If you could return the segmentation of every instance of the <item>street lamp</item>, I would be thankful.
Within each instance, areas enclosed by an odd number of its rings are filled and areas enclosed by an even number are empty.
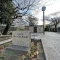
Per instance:
[[[45,31],[44,26],[44,12],[46,9],[46,7],[44,6],[42,7],[43,15],[43,34],[45,34],[45,32],[44,29]]]

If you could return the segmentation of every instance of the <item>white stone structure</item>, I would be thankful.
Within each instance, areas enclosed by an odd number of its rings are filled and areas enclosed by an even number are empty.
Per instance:
[[[12,44],[14,45],[23,46],[30,47],[31,40],[30,31],[13,31],[12,34]]]

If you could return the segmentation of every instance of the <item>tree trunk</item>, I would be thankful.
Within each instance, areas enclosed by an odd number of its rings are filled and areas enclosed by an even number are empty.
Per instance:
[[[11,25],[7,24],[2,34],[5,35],[7,35],[8,30],[10,26]]]

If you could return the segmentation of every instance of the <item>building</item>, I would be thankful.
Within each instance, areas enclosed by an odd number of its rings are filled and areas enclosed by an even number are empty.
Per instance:
[[[25,26],[25,30],[28,30],[32,32],[33,33],[43,33],[43,25],[37,25],[33,26]]]

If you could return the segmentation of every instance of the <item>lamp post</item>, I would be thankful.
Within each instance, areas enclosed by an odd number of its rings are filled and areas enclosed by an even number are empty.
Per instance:
[[[45,34],[44,23],[45,23],[44,18],[44,12],[46,9],[46,7],[44,6],[42,7],[43,15],[43,34]]]

